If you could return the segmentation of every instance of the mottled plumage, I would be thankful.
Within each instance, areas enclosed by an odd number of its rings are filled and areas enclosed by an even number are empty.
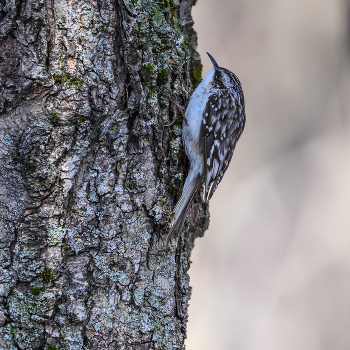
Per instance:
[[[224,68],[219,67],[214,59],[208,54],[214,66],[213,70],[208,74],[196,89],[191,97],[186,113],[187,124],[183,124],[183,142],[186,153],[190,161],[190,170],[185,183],[182,195],[174,210],[174,217],[170,234],[180,232],[187,214],[192,204],[194,196],[204,183],[205,187],[204,197],[206,201],[210,200],[228,167],[232,157],[236,144],[244,129],[245,119],[244,97],[240,82],[234,73]]]

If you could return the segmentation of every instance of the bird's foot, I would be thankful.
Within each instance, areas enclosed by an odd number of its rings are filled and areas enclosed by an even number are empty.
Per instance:
[[[176,96],[171,92],[169,92],[169,100],[173,103],[176,108],[174,108],[174,116],[175,116],[173,121],[169,124],[168,125],[164,125],[164,127],[169,127],[173,125],[176,121],[177,120],[177,116],[176,109],[179,111],[185,121],[185,122],[188,126],[188,122],[182,109],[180,105],[177,100]]]

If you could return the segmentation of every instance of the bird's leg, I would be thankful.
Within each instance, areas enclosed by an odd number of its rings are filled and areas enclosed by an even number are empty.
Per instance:
[[[169,100],[171,101],[181,114],[183,118],[184,119],[186,124],[188,125],[188,122],[182,109],[178,102],[176,97],[173,93],[169,91]],[[167,127],[172,126],[175,122],[177,118],[176,110],[174,107],[174,113],[175,117],[173,121],[168,125],[164,125],[164,127]]]
[[[177,118],[176,106],[174,104],[174,117],[173,121],[169,124],[164,125],[163,128],[164,129],[165,127],[169,127],[171,126],[176,122]]]
[[[165,125],[163,125],[162,132],[162,145],[164,148],[164,136],[165,128],[168,127],[172,126],[176,121],[177,117],[176,108],[174,104],[174,117],[173,121],[169,124]]]
[[[164,136],[164,128],[172,126],[176,122],[177,118],[177,110],[180,112],[187,125],[188,125],[187,119],[186,118],[183,112],[181,107],[178,102],[175,96],[172,92],[168,91],[169,95],[169,99],[173,104],[174,117],[173,121],[169,124],[163,126],[162,131],[163,129],[162,136],[162,144],[163,146]]]

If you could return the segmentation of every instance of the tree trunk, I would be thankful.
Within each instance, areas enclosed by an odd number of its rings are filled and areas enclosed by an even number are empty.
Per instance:
[[[174,107],[169,101],[169,91],[173,92],[184,109],[193,90],[200,78],[201,66],[196,49],[196,35],[192,28],[191,1],[152,0],[0,0],[0,226],[1,262],[0,279],[0,349],[138,349],[183,349],[186,336],[187,308],[189,293],[189,260],[194,238],[203,234],[208,222],[208,212],[201,200],[197,198],[182,235],[165,245],[173,208],[180,195],[188,164],[181,142],[181,118],[170,128],[165,127],[174,117]]]

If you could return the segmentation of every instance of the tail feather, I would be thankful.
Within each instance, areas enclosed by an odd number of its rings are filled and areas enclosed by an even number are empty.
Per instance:
[[[171,229],[169,233],[168,240],[173,235],[178,236],[180,233],[184,224],[187,215],[192,205],[194,197],[197,192],[202,184],[202,179],[198,178],[192,181],[183,191],[181,197],[175,207],[174,212],[174,216]]]

